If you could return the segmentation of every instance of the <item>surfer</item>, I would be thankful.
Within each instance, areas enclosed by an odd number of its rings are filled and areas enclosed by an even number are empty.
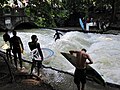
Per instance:
[[[88,64],[92,64],[93,62],[89,55],[85,52],[88,50],[84,49],[80,50],[82,51],[70,51],[69,50],[70,54],[74,55],[72,54],[76,54],[77,61],[76,59],[77,66],[74,73],[74,82],[77,86],[78,90],[80,90],[80,81],[82,85],[81,90],[84,90],[86,81],[86,65]],[[88,58],[89,62],[86,61]]]
[[[10,47],[6,49],[6,54],[8,61],[10,57],[11,64],[12,62],[11,51],[10,46],[10,37],[8,33],[8,29],[6,29],[4,36],[3,34],[3,39],[5,42],[5,43]]]
[[[28,42],[29,47],[31,51],[35,49],[38,49],[39,55],[41,56],[41,60],[38,60],[32,59],[33,63],[32,63],[30,75],[31,73],[32,75],[33,69],[36,65],[37,63],[37,70],[38,68],[37,73],[39,77],[39,70],[42,66],[43,56],[42,49],[41,51],[40,44],[36,41],[38,41],[38,39],[36,35],[32,35],[31,37],[32,41],[30,42]]]
[[[11,37],[10,42],[11,40],[10,47],[12,50],[12,52],[14,56],[14,62],[17,70],[18,66],[17,68],[18,65],[17,64],[17,55],[18,55],[21,71],[23,69],[22,64],[21,52],[22,54],[24,49],[23,46],[23,44],[20,37],[17,36],[17,32],[15,31],[13,31],[13,37]]]
[[[60,35],[62,35],[62,33],[61,33],[56,30],[56,33],[54,35],[55,41],[58,39],[60,39]]]

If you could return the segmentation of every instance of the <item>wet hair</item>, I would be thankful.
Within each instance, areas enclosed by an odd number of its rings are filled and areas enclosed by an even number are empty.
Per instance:
[[[87,52],[87,50],[83,48],[81,51],[83,51]]]
[[[31,38],[33,41],[38,37],[36,35],[32,35]]]

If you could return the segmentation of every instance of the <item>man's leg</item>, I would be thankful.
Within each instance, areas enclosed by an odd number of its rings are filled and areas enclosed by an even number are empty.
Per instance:
[[[57,39],[58,38],[55,38],[55,42]]]
[[[20,67],[22,70],[22,63],[21,52],[18,52],[18,55],[20,63]]]
[[[14,63],[16,67],[17,70],[17,53],[14,52],[13,55],[14,53]]]
[[[82,70],[81,75],[81,83],[82,85],[81,90],[84,90],[85,89],[86,79],[86,70],[84,70],[86,69]]]
[[[82,85],[81,90],[84,90],[85,86],[85,83],[82,83]]]
[[[40,61],[38,62],[37,63],[38,73],[38,77],[40,74],[40,70],[42,67],[42,62]]]
[[[8,62],[9,60],[9,54],[8,56],[9,52],[6,48],[6,54]]]
[[[38,77],[40,72],[40,70],[39,72],[40,66],[39,62],[37,62],[37,71]]]
[[[11,62],[12,60],[11,50],[9,48],[9,55]]]
[[[78,90],[80,90],[80,82],[79,78],[74,76],[74,82],[77,86]]]
[[[80,84],[76,84],[78,89],[79,90],[80,90]]]
[[[10,60],[10,61],[13,65],[12,59],[11,50],[9,49],[7,49],[6,52],[8,60]]]
[[[32,74],[33,70],[34,66],[35,68],[36,62],[33,60],[31,68],[31,70],[30,74]]]
[[[80,73],[79,75],[79,71],[80,70],[76,69],[74,75],[74,82],[77,86],[78,90],[80,90],[80,75],[79,77]]]

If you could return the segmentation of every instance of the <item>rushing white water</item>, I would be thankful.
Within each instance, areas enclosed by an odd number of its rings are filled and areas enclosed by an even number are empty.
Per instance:
[[[91,66],[99,72],[105,79],[105,81],[113,83],[118,84],[120,85],[120,47],[120,35],[104,34],[95,34],[89,33],[71,32],[63,33],[64,35],[60,39],[55,42],[53,37],[55,32],[56,31],[51,30],[39,29],[30,29],[32,30],[27,31],[29,30],[18,31],[18,36],[20,36],[24,44],[25,52],[25,53],[29,53],[30,51],[28,47],[28,42],[31,41],[31,35],[35,34],[38,38],[40,43],[41,43],[41,47],[45,48],[49,48],[54,51],[54,56],[53,56],[46,60],[44,60],[44,64],[55,68],[73,73],[75,68],[59,53],[61,52],[67,52],[70,50],[79,50],[83,48],[85,48],[87,49],[87,53],[90,54],[90,55],[94,62]],[[0,41],[1,39],[0,47],[3,43],[3,41],[2,37],[3,33],[0,34]]]

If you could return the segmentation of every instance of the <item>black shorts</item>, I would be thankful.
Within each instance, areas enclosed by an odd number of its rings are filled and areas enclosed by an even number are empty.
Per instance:
[[[86,82],[86,69],[78,69],[76,68],[74,75],[74,80],[75,84],[80,84],[80,82],[83,84],[87,83]]]
[[[31,60],[34,62],[32,63],[34,66],[35,67],[36,66],[40,68],[42,67],[42,61],[34,60],[35,59]]]

